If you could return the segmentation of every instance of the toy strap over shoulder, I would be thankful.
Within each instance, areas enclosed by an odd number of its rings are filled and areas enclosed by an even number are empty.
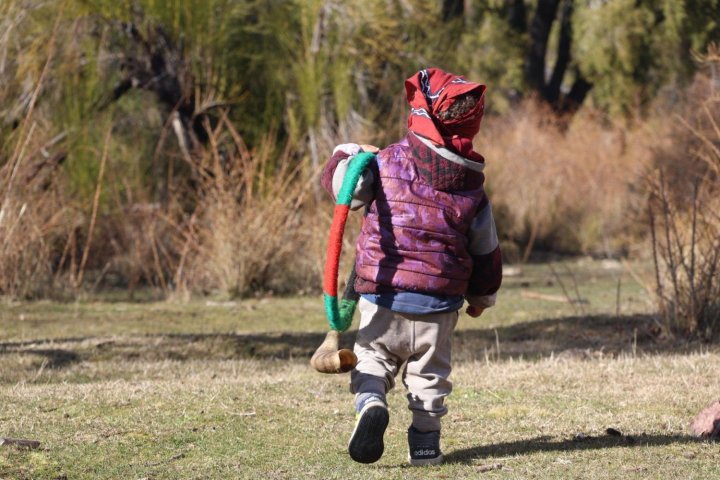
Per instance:
[[[339,333],[348,329],[352,322],[352,318],[360,297],[354,289],[355,275],[355,268],[353,268],[344,293],[342,300],[338,301],[338,275],[343,236],[354,191],[361,176],[366,167],[375,157],[373,153],[361,152],[353,157],[345,174],[340,191],[337,198],[328,242],[323,285],[325,310],[330,329],[324,341],[311,358],[310,363],[318,371],[322,373],[341,373],[350,371],[356,366],[357,359],[354,353],[347,349],[338,350],[339,338]]]
[[[337,198],[328,242],[323,285],[325,310],[330,328],[341,332],[348,329],[352,321],[352,317],[358,302],[359,296],[354,290],[355,270],[354,266],[342,299],[338,302],[338,272],[343,236],[354,191],[361,176],[366,167],[375,157],[373,153],[361,152],[354,156],[350,163]]]

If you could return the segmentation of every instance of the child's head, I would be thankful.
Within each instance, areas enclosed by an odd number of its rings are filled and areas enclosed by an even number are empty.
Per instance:
[[[444,122],[460,119],[464,117],[476,107],[480,97],[477,93],[468,93],[458,96],[452,105],[446,109],[437,113],[437,118]]]
[[[477,134],[484,111],[484,95],[487,86],[467,81],[464,77],[445,72],[435,67],[421,70],[405,81],[407,98],[411,111],[408,121],[408,128],[412,131],[441,144],[447,144],[454,138],[469,142]]]

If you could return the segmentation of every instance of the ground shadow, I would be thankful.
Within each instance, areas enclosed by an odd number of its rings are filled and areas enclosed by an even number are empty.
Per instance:
[[[0,342],[0,355],[41,356],[46,367],[61,369],[77,362],[127,360],[160,361],[166,360],[181,361],[198,360],[265,359],[291,360],[296,359],[308,360],[325,338],[325,332],[295,332],[291,333],[229,334],[158,334],[104,337],[75,337],[29,340],[14,342]],[[341,333],[340,348],[353,348],[354,332]]]
[[[502,359],[522,357],[528,359],[547,357],[552,355],[572,359],[596,358],[608,355],[613,356],[621,353],[644,354],[675,353],[696,350],[701,344],[682,341],[673,341],[660,337],[655,319],[650,315],[641,315],[616,316],[602,315],[565,317],[524,322],[496,328],[461,330],[455,332],[453,352],[456,360],[469,360],[490,356],[494,359]]]
[[[643,315],[616,316],[567,317],[527,322],[496,328],[457,330],[454,335],[453,354],[455,361],[466,361],[487,359],[500,360],[511,358],[537,359],[550,357],[573,359],[587,359],[624,354],[655,354],[691,352],[707,346],[696,343],[661,341],[653,330],[654,324],[652,317]],[[61,368],[81,361],[118,360],[174,360],[181,361],[199,359],[308,359],[325,338],[325,332],[305,332],[269,333],[191,334],[187,333],[138,335],[105,337],[79,337],[11,342],[0,342],[0,354],[44,355],[53,368]],[[351,347],[354,340],[354,331],[341,334],[341,347]]]
[[[615,435],[587,436],[579,438],[563,440],[557,440],[550,437],[543,436],[522,440],[477,446],[449,452],[445,456],[445,463],[474,463],[482,459],[490,459],[552,451],[564,452],[582,450],[663,446],[673,444],[685,444],[698,443],[704,441],[694,437],[683,435],[655,435],[642,434],[640,435]]]
[[[79,354],[71,350],[59,349],[34,349],[28,352],[34,355],[38,355],[44,357],[43,363],[47,368],[56,369],[61,369],[79,361],[81,359]]]

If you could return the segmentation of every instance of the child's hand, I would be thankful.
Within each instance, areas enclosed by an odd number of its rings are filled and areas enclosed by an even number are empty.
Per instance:
[[[362,151],[372,153],[377,153],[379,152],[379,148],[372,145],[366,144],[363,144],[359,145],[362,150]]]
[[[475,318],[480,317],[484,310],[484,308],[479,307],[471,305],[469,305],[466,309],[466,313],[471,317]]]

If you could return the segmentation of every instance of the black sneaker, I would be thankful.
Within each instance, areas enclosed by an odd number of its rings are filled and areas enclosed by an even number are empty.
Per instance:
[[[440,448],[440,431],[420,432],[412,426],[408,430],[409,461],[412,466],[436,465],[442,463],[443,457]]]
[[[381,398],[376,396],[370,398],[360,406],[360,410],[356,415],[357,421],[349,443],[348,450],[351,457],[354,461],[361,463],[373,463],[380,459],[384,451],[383,437],[389,421],[389,413],[386,405]]]

